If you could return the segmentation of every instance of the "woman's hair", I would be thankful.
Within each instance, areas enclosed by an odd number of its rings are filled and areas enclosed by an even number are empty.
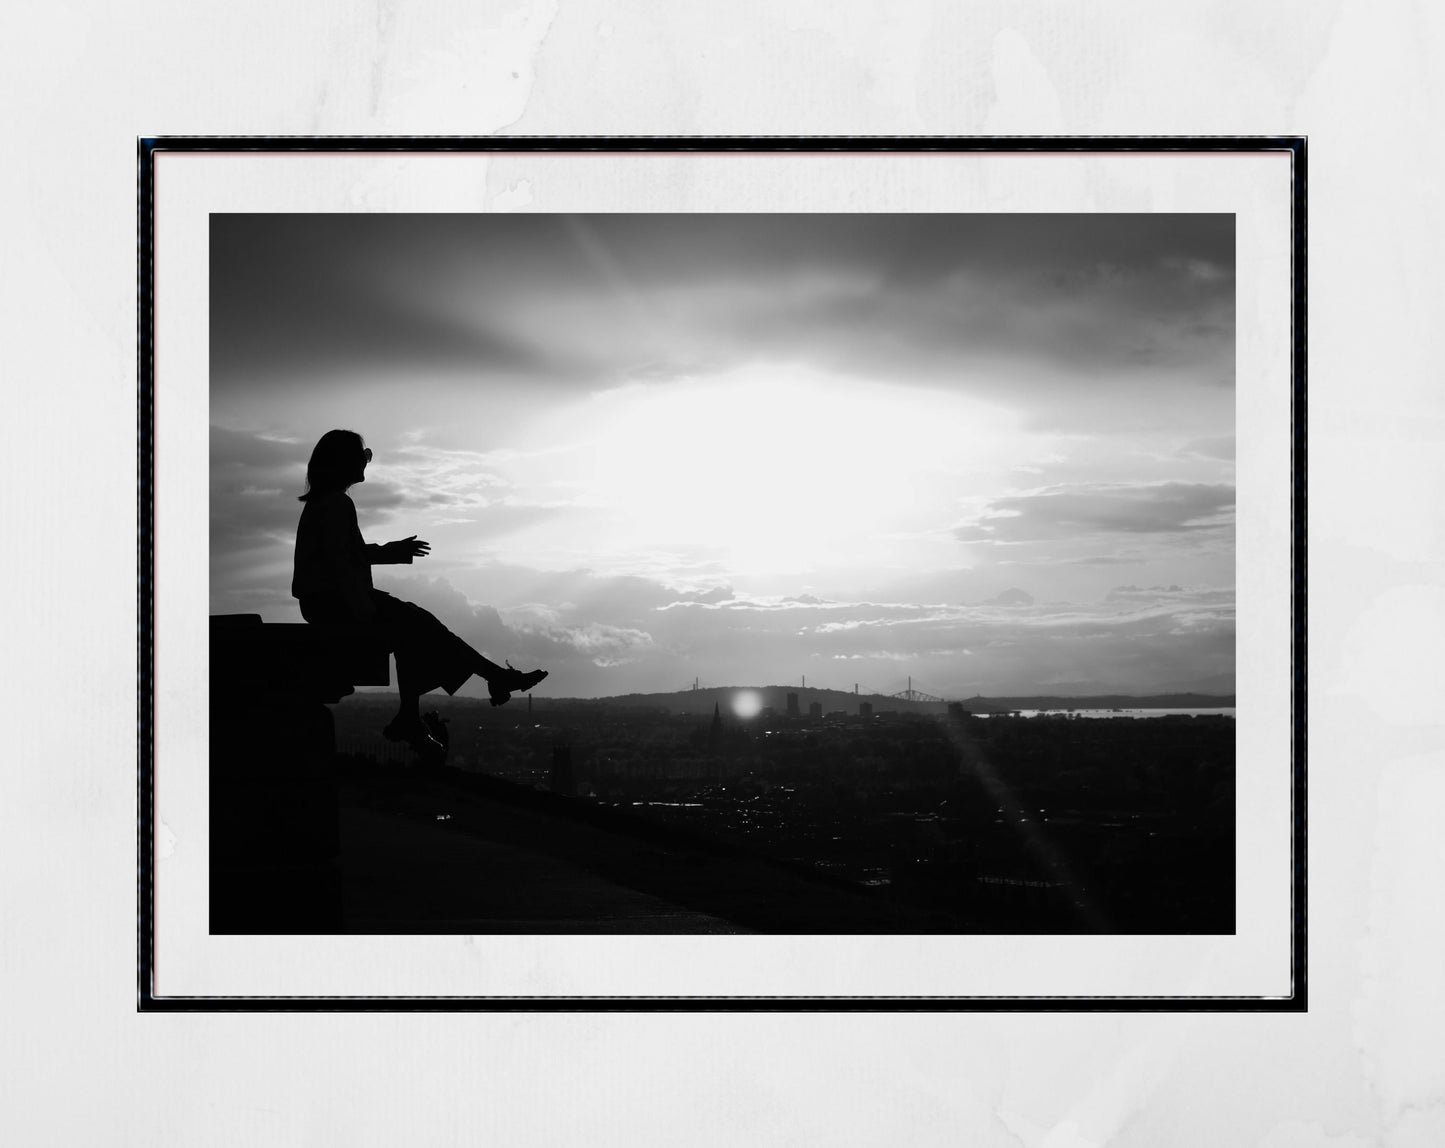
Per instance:
[[[305,501],[318,494],[336,490],[345,490],[355,481],[358,469],[358,459],[365,451],[363,436],[349,430],[335,429],[325,433],[315,446],[309,460],[306,473],[307,491],[298,500]]]

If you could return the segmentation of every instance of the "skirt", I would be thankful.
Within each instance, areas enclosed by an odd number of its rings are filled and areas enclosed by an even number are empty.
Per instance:
[[[396,659],[398,689],[405,693],[424,694],[440,687],[451,696],[484,662],[482,656],[425,609],[374,588],[370,591],[376,614],[370,624]],[[343,602],[328,595],[313,595],[299,599],[302,616],[309,625],[355,627],[359,625]]]

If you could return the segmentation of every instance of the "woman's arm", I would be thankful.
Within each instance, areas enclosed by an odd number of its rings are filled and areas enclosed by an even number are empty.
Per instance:
[[[429,554],[430,546],[427,542],[417,540],[417,536],[413,535],[405,539],[384,544],[366,544],[365,549],[368,562],[372,565],[385,564],[411,564],[414,557],[424,557]]]

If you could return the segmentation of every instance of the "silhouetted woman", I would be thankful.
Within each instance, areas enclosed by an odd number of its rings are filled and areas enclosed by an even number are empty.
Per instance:
[[[305,503],[298,526],[292,592],[306,621],[315,625],[375,626],[396,658],[400,710],[382,732],[389,740],[406,742],[423,755],[438,756],[443,750],[419,715],[418,698],[438,686],[451,695],[474,673],[487,681],[492,705],[506,704],[513,692],[527,692],[548,675],[542,670],[523,673],[490,661],[452,633],[428,611],[373,588],[370,567],[379,564],[407,564],[430,553],[430,545],[414,536],[381,545],[364,543],[359,529],[355,507],[346,490],[364,480],[365,468],[373,456],[358,433],[335,429],[323,435],[313,450],[307,469],[307,491],[299,499]]]

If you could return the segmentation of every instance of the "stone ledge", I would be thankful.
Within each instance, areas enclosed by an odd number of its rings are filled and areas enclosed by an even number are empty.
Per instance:
[[[334,702],[353,692],[356,685],[381,686],[390,685],[389,651],[371,627],[324,627],[301,623],[264,623],[257,614],[211,615],[210,620],[210,657],[212,690],[233,689],[303,701]]]

